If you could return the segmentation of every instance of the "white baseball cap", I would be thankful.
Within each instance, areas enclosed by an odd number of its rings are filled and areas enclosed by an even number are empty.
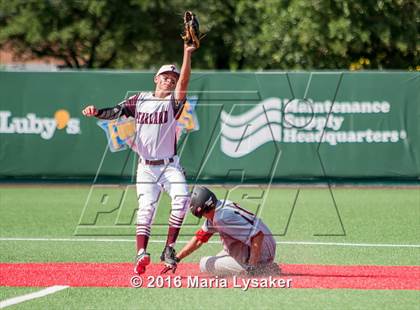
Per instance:
[[[163,65],[158,71],[155,76],[157,76],[163,73],[168,72],[172,72],[178,75],[179,77],[180,73],[176,67],[176,66],[172,64],[167,64],[169,65]]]

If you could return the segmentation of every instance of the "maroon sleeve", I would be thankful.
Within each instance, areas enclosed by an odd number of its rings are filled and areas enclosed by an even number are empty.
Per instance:
[[[127,116],[135,117],[137,101],[140,95],[140,93],[130,97],[121,103],[119,104],[122,105],[123,111],[123,113]]]
[[[176,101],[174,97],[174,95],[172,95],[171,98],[170,98],[174,113],[174,117],[178,120],[181,115],[183,109],[186,101],[186,97],[184,100],[180,101]]]
[[[131,117],[135,117],[136,108],[136,104],[138,99],[140,95],[140,93],[139,93],[121,102],[116,106],[111,108],[106,108],[98,110],[98,114],[96,116],[97,118],[110,120],[119,118],[121,116]]]

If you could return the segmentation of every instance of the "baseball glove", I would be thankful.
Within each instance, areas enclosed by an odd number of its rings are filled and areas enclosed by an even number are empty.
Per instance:
[[[199,22],[195,14],[194,14],[190,11],[186,11],[184,14],[184,30],[182,35],[181,36],[184,41],[186,45],[192,46],[192,45],[199,49],[200,46],[200,40],[206,35],[200,33],[200,27]]]
[[[169,246],[165,246],[160,258],[162,262],[164,262],[165,267],[164,268],[161,272],[161,274],[163,274],[171,270],[174,274],[177,268],[177,264],[180,260],[176,257],[176,254],[175,249]]]

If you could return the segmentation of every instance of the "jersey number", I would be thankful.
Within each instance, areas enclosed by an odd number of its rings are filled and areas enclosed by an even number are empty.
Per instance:
[[[237,209],[243,212],[236,211],[234,211],[236,215],[237,214],[239,215],[243,218],[249,223],[252,225],[254,225],[254,221],[255,215],[249,211],[242,208],[236,203],[233,203],[233,206]],[[253,218],[251,219],[249,218],[243,215],[245,214],[242,213],[244,213],[251,216]]]

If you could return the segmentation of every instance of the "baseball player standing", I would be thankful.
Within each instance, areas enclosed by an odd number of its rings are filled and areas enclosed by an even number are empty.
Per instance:
[[[191,200],[190,209],[193,215],[199,218],[203,216],[207,219],[186,246],[177,254],[177,262],[189,255],[209,240],[214,233],[219,233],[223,244],[224,249],[215,256],[205,257],[200,260],[200,271],[222,276],[227,275],[242,275],[246,274],[251,275],[274,275],[280,273],[280,267],[274,262],[276,247],[276,243],[269,229],[260,219],[250,212],[241,208],[238,204],[228,200],[218,200],[213,192],[202,186],[196,186],[191,195]]]
[[[154,78],[156,86],[154,92],[141,92],[111,108],[99,109],[92,105],[85,108],[82,113],[89,118],[93,116],[100,119],[115,119],[123,116],[136,118],[136,133],[135,144],[139,157],[136,181],[137,196],[139,204],[137,215],[136,241],[137,247],[137,253],[134,271],[139,274],[144,273],[150,261],[150,254],[146,252],[149,237],[162,188],[170,195],[172,202],[166,244],[160,259],[171,269],[176,269],[176,253],[174,247],[189,204],[189,197],[188,188],[176,150],[176,121],[179,117],[184,106],[191,72],[191,56],[196,47],[184,44],[183,62],[180,73],[174,65],[164,65],[159,69]]]

